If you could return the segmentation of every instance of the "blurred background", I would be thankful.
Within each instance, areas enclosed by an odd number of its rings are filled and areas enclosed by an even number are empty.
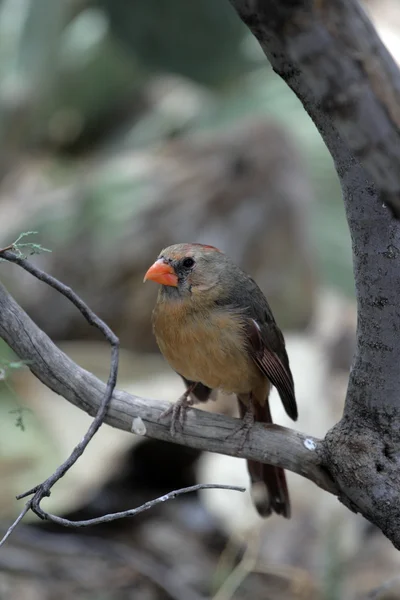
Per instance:
[[[149,319],[157,291],[155,284],[142,285],[143,274],[164,246],[188,240],[216,245],[254,276],[265,293],[286,336],[301,416],[295,428],[321,437],[341,416],[355,338],[356,317],[350,241],[338,182],[330,156],[299,101],[272,70],[257,44],[226,1],[145,0],[0,0],[0,248],[13,242],[21,232],[38,231],[32,240],[52,250],[31,260],[71,287],[112,327],[123,343],[118,387],[142,396],[174,400],[182,393],[182,383],[158,354]],[[289,473],[293,519],[259,519],[247,494],[216,490],[182,497],[129,520],[76,532],[46,525],[29,516],[0,552],[0,599],[45,600],[77,598],[86,600],[358,600],[362,598],[400,598],[395,579],[382,591],[370,592],[399,573],[400,556],[380,532],[311,483]],[[45,509],[76,520],[127,509],[177,488],[202,482],[249,485],[244,461],[139,438],[104,426],[73,470],[54,489]],[[13,498],[52,473],[88,427],[89,417],[46,389],[25,369],[18,368],[9,349],[0,343],[0,523],[3,532],[22,507]],[[76,362],[105,380],[109,369],[109,347],[64,298],[10,264],[0,263],[0,278],[24,309]],[[400,8],[397,0],[372,0],[365,5],[394,57],[400,60]],[[236,415],[235,401],[224,395],[205,409]],[[291,426],[274,391],[273,415],[280,424]]]

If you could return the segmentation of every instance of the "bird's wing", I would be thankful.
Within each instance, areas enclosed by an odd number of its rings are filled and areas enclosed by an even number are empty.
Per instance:
[[[276,324],[272,322],[261,325],[255,319],[246,318],[246,332],[249,350],[252,358],[261,371],[278,391],[284,406],[286,412],[293,420],[297,420],[298,416],[297,406],[295,398],[294,384],[289,365],[285,366],[284,362],[288,363],[282,334]]]

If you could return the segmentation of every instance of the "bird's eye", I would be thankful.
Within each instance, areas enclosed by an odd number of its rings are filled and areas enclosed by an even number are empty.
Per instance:
[[[185,268],[192,268],[195,263],[194,259],[190,257],[188,257],[184,259],[182,263]]]

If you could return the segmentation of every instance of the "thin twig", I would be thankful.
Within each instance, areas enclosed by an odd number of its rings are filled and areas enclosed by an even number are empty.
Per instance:
[[[77,528],[91,526],[105,523],[120,519],[134,516],[155,506],[166,501],[171,500],[183,494],[205,489],[218,489],[231,490],[241,492],[245,492],[245,488],[237,486],[218,484],[198,484],[186,488],[182,488],[168,493],[145,503],[137,508],[131,509],[125,511],[107,514],[100,517],[78,521],[71,521],[46,512],[39,508],[42,518],[63,526],[71,528]]]
[[[15,263],[34,276],[59,292],[73,303],[91,325],[99,329],[111,346],[111,366],[105,394],[95,417],[81,441],[76,445],[71,454],[56,470],[47,480],[17,497],[22,498],[34,493],[30,503],[30,509],[43,519],[47,519],[47,514],[40,506],[42,499],[50,495],[50,491],[54,484],[65,475],[83,453],[89,443],[102,424],[108,409],[116,383],[118,370],[119,350],[119,340],[109,327],[86,305],[72,289],[33,265],[25,259],[19,257],[10,251],[0,252],[0,254],[5,260]]]
[[[2,254],[8,251],[12,251],[14,247],[14,243],[12,244],[11,244],[1,249],[0,250],[0,254]]]
[[[6,249],[0,252],[0,256],[6,260],[17,264],[38,279],[56,290],[72,302],[91,325],[99,329],[111,346],[111,366],[105,394],[96,415],[83,438],[75,447],[65,462],[60,465],[52,475],[43,482],[17,498],[22,498],[34,494],[18,518],[8,531],[6,535],[0,543],[0,547],[6,541],[13,529],[30,509],[43,519],[48,519],[47,513],[41,508],[40,504],[43,498],[50,496],[50,491],[54,484],[65,475],[83,453],[89,443],[102,424],[110,403],[117,379],[119,355],[119,340],[109,327],[85,304],[73,290],[35,266],[25,259],[20,257]]]
[[[31,500],[29,500],[25,505],[23,509],[17,518],[8,529],[3,537],[0,541],[0,547],[5,543],[14,530],[22,520],[27,513],[31,510]]]

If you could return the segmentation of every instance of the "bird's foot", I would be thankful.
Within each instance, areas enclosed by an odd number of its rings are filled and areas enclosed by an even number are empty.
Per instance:
[[[253,411],[250,406],[243,417],[241,424],[233,430],[233,432],[228,435],[226,439],[237,436],[239,440],[238,451],[242,451],[250,432],[254,424],[255,420]]]
[[[187,390],[180,398],[160,415],[159,419],[162,419],[171,415],[170,432],[171,436],[175,436],[176,432],[176,425],[178,421],[183,430],[186,412],[189,408],[193,406],[194,402],[190,395],[191,390]]]

